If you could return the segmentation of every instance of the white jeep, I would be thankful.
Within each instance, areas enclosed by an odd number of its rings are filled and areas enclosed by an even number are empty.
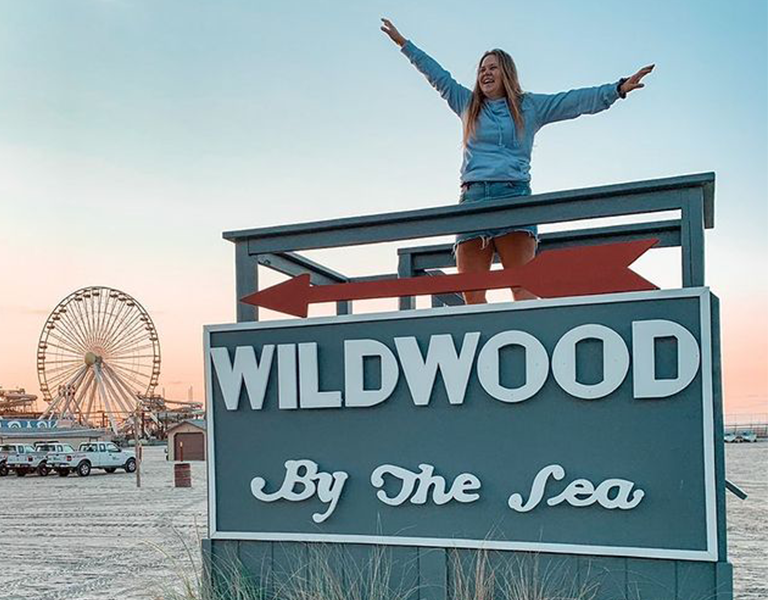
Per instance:
[[[102,469],[108,473],[114,473],[119,467],[130,473],[135,472],[137,464],[134,451],[120,449],[115,443],[99,441],[82,443],[77,452],[61,453],[56,453],[49,456],[48,463],[60,476],[64,477],[75,471],[79,476],[84,477],[89,475],[93,469]]]

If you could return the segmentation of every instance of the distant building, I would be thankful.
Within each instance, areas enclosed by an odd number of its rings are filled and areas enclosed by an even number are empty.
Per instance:
[[[97,440],[112,439],[111,432],[104,429],[99,429],[79,427],[37,427],[42,422],[36,421],[8,421],[0,424],[0,444],[19,443],[32,444],[36,442],[53,441],[66,442],[76,448],[82,443]]]
[[[206,421],[201,419],[187,420],[180,422],[167,430],[167,453],[169,461],[187,461],[198,460],[202,461],[206,460]]]

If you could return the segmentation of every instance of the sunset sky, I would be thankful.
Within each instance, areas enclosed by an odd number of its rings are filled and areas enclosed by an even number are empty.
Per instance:
[[[38,392],[34,350],[47,315],[68,293],[88,285],[112,286],[133,295],[150,313],[158,329],[163,356],[160,386],[169,398],[185,400],[191,385],[198,400],[203,392],[202,325],[234,321],[234,247],[220,237],[222,231],[456,203],[460,157],[460,121],[378,28],[383,15],[467,86],[472,86],[477,60],[487,48],[502,47],[515,57],[524,90],[550,92],[615,81],[650,62],[657,65],[644,88],[604,113],[550,126],[539,133],[532,163],[534,193],[710,171],[716,172],[715,229],[707,232],[707,283],[721,299],[726,413],[768,413],[768,78],[768,11],[765,0],[717,1],[650,0],[641,4],[598,0],[459,2],[366,2],[142,0],[0,0],[0,386]],[[311,256],[349,275],[396,271],[396,249],[388,247],[315,253]],[[644,275],[666,287],[680,286],[675,262],[660,254],[641,265]]]

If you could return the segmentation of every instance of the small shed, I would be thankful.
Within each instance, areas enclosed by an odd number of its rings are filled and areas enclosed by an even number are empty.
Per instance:
[[[168,429],[167,436],[167,452],[169,461],[189,461],[198,460],[202,461],[206,460],[206,421],[201,419],[194,420],[186,420],[179,423]]]

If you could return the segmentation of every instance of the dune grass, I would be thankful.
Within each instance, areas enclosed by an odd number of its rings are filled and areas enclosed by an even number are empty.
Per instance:
[[[417,564],[395,564],[387,547],[372,547],[365,559],[355,558],[342,546],[317,544],[301,545],[302,551],[280,571],[252,565],[246,566],[238,556],[218,557],[213,561],[201,561],[199,553],[185,543],[186,554],[181,560],[164,554],[176,575],[175,580],[164,584],[160,592],[152,596],[155,600],[419,600],[425,588],[405,582],[416,581]],[[449,551],[450,571],[448,597],[452,600],[594,600],[599,587],[594,578],[587,577],[587,584],[561,563],[541,560],[537,554],[515,554],[492,553],[481,551]]]

